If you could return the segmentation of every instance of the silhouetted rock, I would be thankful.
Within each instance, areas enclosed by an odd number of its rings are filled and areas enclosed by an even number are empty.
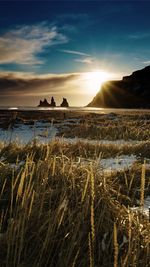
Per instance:
[[[38,107],[56,107],[56,102],[54,101],[54,97],[51,98],[51,103],[48,102],[47,99],[44,99],[44,101],[40,100]]]
[[[49,107],[50,105],[47,100],[48,99],[44,99],[44,101],[40,100],[40,102],[38,106],[39,107]]]
[[[63,107],[69,107],[69,105],[66,98],[63,98],[63,100],[60,106]]]
[[[41,99],[40,102],[38,106],[42,106],[43,105],[43,101]]]
[[[129,76],[125,76],[122,80],[116,81],[110,81],[103,83],[100,90],[90,103],[86,106],[91,107],[100,107],[121,108],[150,108],[150,66],[148,66],[141,70],[136,71],[134,72]]]
[[[56,104],[53,97],[52,96],[50,106],[52,107],[56,107]]]

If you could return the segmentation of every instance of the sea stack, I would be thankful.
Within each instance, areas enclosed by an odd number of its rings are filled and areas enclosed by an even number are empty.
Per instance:
[[[54,101],[54,97],[52,97],[51,100],[50,106],[52,107],[56,107],[56,102]]]
[[[47,99],[44,99],[44,101],[40,100],[38,107],[56,107],[56,103],[54,99],[54,97],[51,98],[51,103],[48,102]]]
[[[46,98],[45,97],[44,101],[40,100],[38,107],[49,107],[50,105],[48,102]]]
[[[68,102],[66,98],[63,98],[63,100],[60,106],[63,107],[69,107],[69,106]]]

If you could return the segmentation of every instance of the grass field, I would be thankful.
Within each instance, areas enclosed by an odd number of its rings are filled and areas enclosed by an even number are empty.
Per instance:
[[[25,144],[9,139],[9,142],[2,141],[0,145],[0,217],[0,266],[5,267],[101,267],[128,267],[132,266],[141,267],[150,267],[150,232],[149,211],[146,199],[149,204],[150,187],[150,115],[141,112],[136,114],[66,114],[65,119],[59,112],[59,116],[51,117],[47,116],[46,121],[51,123],[57,130],[57,136],[45,143],[39,142],[37,138]],[[24,125],[28,123],[28,117],[19,114],[11,122],[12,132],[18,122]],[[10,125],[6,125],[6,119],[0,129],[6,128],[10,129]],[[41,116],[35,120],[42,120]],[[32,126],[35,118],[32,118]],[[45,129],[49,131],[48,125]]]

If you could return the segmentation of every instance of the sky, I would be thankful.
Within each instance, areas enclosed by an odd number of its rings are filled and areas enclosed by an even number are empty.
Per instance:
[[[32,0],[8,1],[0,1],[0,106],[19,106],[23,105],[28,106],[34,106],[38,105],[39,100],[46,98],[49,102],[52,95],[59,106],[64,96],[71,106],[84,106],[88,104],[98,91],[102,81],[107,80],[122,79],[123,76],[130,75],[134,70],[141,69],[150,64],[150,18],[149,14],[150,6],[150,1],[104,1],[95,0],[90,1],[82,0],[78,1],[74,0],[60,1],[40,1]]]

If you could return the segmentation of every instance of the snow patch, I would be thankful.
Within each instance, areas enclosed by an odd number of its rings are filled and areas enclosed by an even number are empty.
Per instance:
[[[102,159],[100,161],[100,165],[105,172],[118,171],[119,171],[130,168],[133,164],[135,161],[136,163],[136,156],[134,155],[129,155],[131,156],[125,155],[123,155],[116,158],[112,158]]]
[[[131,210],[139,212],[145,215],[150,219],[149,216],[150,218],[150,196],[147,196],[144,201],[144,203],[143,207],[132,207]]]
[[[25,144],[34,140],[36,140],[41,143],[47,143],[54,138],[55,138],[57,131],[57,130],[53,125],[53,124],[41,122],[37,122],[33,125],[18,124],[17,127],[11,128],[7,130],[0,129],[0,141],[7,143],[15,142],[19,142],[20,143]]]
[[[150,196],[149,196],[145,199],[144,203],[144,207],[143,210],[144,208],[144,213],[148,214],[146,215],[149,216],[150,202]]]
[[[94,144],[98,145],[102,145],[100,144],[105,145],[132,145],[136,144],[143,143],[143,141],[133,140],[129,140],[127,141],[122,139],[118,140],[107,140],[103,139],[99,140],[92,140],[84,138],[80,138],[74,137],[76,138],[62,138],[62,141],[73,144],[78,142],[82,142],[91,144],[96,145]]]

